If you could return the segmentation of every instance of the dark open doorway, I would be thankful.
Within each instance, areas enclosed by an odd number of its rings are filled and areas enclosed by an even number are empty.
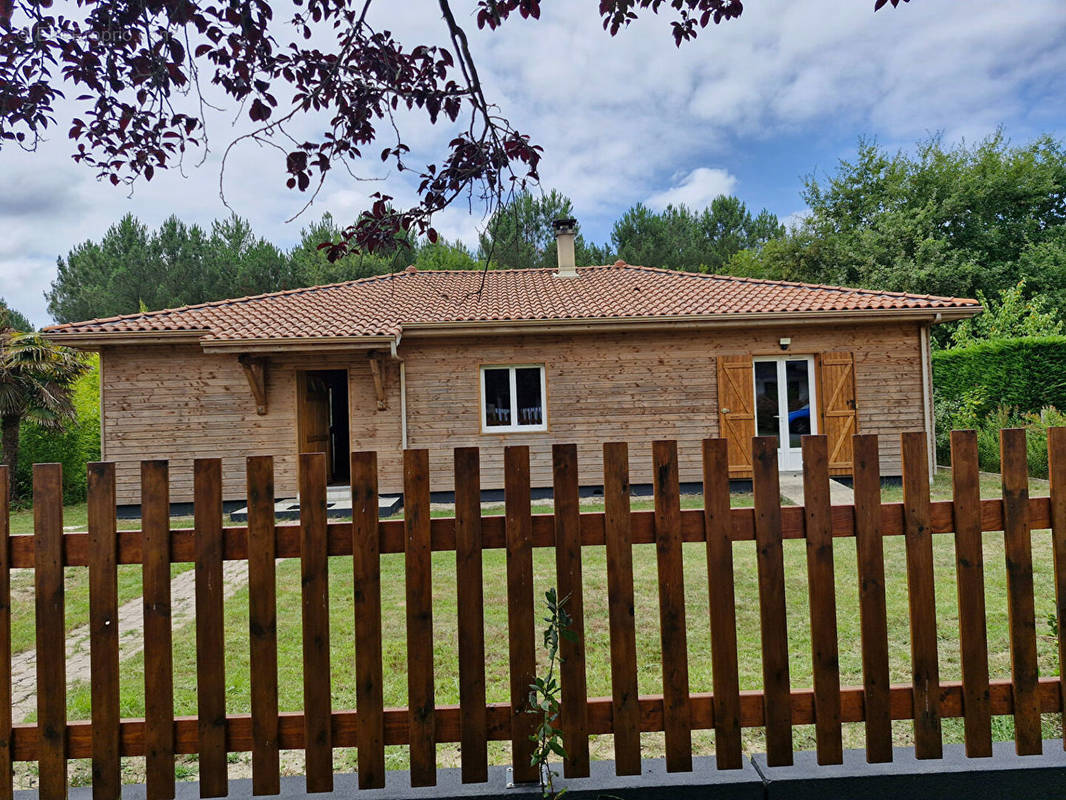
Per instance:
[[[327,457],[327,479],[329,483],[347,483],[350,475],[349,455],[350,451],[348,382],[348,370],[315,370],[297,372],[298,412],[298,439],[300,452],[325,452]]]

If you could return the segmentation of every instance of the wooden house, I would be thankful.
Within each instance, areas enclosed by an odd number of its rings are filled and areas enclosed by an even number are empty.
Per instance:
[[[346,482],[349,450],[378,451],[382,492],[400,492],[402,448],[429,448],[433,491],[451,490],[455,446],[480,446],[484,489],[502,488],[504,445],[530,445],[533,486],[551,486],[551,443],[578,443],[582,485],[601,484],[602,442],[629,441],[632,483],[651,483],[651,441],[679,439],[681,481],[700,481],[700,439],[713,435],[730,439],[730,477],[750,476],[750,436],[778,435],[781,470],[800,469],[800,436],[809,432],[828,434],[832,473],[845,476],[851,469],[851,433],[880,433],[882,474],[900,475],[899,433],[932,429],[929,326],[980,313],[977,301],[681,272],[624,264],[574,268],[571,227],[561,227],[559,268],[491,271],[407,271],[338,284],[63,325],[45,331],[57,343],[100,352],[102,458],[117,462],[119,504],[139,502],[139,460],[165,458],[172,462],[172,501],[191,500],[193,458],[222,457],[225,500],[244,498],[246,456],[274,455],[278,496],[296,494],[298,452],[327,452],[330,482]]]

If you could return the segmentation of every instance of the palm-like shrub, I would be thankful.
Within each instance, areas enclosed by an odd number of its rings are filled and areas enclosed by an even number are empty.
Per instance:
[[[20,425],[25,420],[47,429],[61,430],[74,415],[71,389],[72,383],[88,369],[85,359],[77,352],[54,344],[38,333],[20,333],[10,330],[0,331],[0,452],[0,463],[7,465],[13,475],[18,462]]]

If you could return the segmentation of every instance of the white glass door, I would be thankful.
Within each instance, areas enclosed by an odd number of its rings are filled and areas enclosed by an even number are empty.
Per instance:
[[[779,470],[784,471],[798,471],[802,469],[801,436],[816,432],[816,421],[811,409],[816,408],[814,392],[814,362],[812,356],[755,357],[754,362],[755,429],[758,436],[777,436],[779,444]]]

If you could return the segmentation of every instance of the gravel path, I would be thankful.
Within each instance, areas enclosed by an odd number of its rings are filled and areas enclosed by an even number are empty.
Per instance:
[[[12,656],[13,719],[19,723],[36,710],[36,650],[32,649]],[[119,659],[125,661],[143,650],[143,600],[139,597],[125,603],[118,609],[119,639]],[[66,663],[68,688],[78,683],[90,681],[90,628],[86,624],[67,632]],[[195,569],[189,569],[172,579],[171,586],[172,629],[176,630],[195,619]],[[223,595],[229,597],[247,584],[247,561],[226,561],[223,565]]]

